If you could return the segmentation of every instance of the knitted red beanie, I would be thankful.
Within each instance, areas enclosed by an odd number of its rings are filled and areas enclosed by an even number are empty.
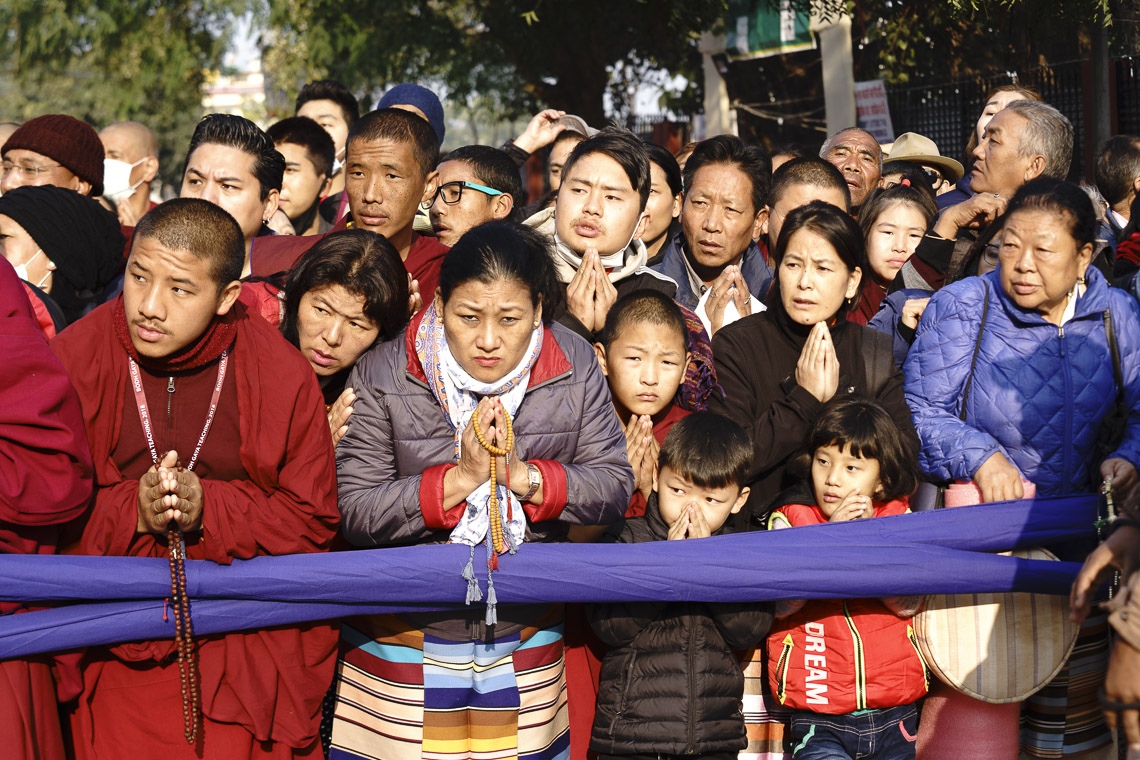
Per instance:
[[[3,146],[4,154],[16,149],[33,151],[58,162],[92,186],[91,196],[103,195],[104,148],[98,135],[92,126],[71,116],[63,114],[49,114],[32,119],[17,129]]]

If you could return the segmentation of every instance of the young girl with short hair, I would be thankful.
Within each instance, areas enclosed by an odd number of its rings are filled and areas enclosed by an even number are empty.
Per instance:
[[[847,757],[883,760],[914,760],[918,715],[915,703],[928,692],[929,678],[909,619],[917,612],[920,597],[884,599],[796,601],[777,604],[777,620],[767,640],[769,684],[780,705],[792,709],[791,736],[796,759]],[[769,528],[795,527],[909,513],[908,499],[918,484],[916,453],[886,411],[871,401],[839,396],[826,406],[812,431],[810,442],[810,496],[775,508],[769,520]]]

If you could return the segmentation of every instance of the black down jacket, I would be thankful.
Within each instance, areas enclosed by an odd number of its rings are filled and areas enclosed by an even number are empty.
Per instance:
[[[603,659],[591,749],[601,754],[651,754],[680,755],[738,751],[747,745],[741,708],[744,684],[742,667],[733,652],[751,647],[764,639],[773,620],[767,604],[645,603],[590,605],[588,609],[591,625],[610,650]],[[617,539],[622,544],[666,540],[668,529],[658,511],[656,494],[651,495],[645,517],[626,520]]]

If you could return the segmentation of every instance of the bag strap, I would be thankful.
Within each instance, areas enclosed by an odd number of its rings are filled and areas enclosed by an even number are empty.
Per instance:
[[[983,334],[987,318],[990,299],[989,288],[987,283],[985,291],[985,295],[982,316],[973,352],[971,359],[970,370],[963,393],[959,417],[965,423],[966,417],[967,404],[971,389],[974,377],[974,372],[980,349]]]
[[[1113,364],[1113,373],[1116,390],[1116,402],[1122,409],[1124,401],[1124,383],[1118,346],[1110,308],[1103,311],[1103,319],[1108,346]]]
[[[882,389],[896,368],[894,363],[893,348],[888,336],[878,333],[873,333],[869,328],[863,337],[862,349],[869,395],[873,398],[878,398]]]

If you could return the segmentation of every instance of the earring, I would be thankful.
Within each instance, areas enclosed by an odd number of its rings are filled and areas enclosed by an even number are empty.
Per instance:
[[[536,330],[539,326],[540,322],[537,320],[533,323],[532,327]]]

